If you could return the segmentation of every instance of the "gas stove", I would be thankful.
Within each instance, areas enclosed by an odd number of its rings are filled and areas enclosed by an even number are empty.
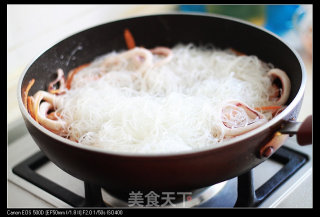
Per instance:
[[[7,174],[8,189],[7,194],[8,201],[7,208],[63,208],[86,207],[147,207],[186,208],[190,207],[197,208],[213,208],[250,207],[269,208],[273,207],[294,208],[313,208],[313,191],[312,172],[313,157],[312,146],[298,146],[295,137],[290,137],[282,147],[266,161],[251,170],[235,178],[207,187],[188,192],[152,192],[145,193],[132,191],[127,195],[120,195],[115,192],[108,192],[104,189],[90,183],[86,183],[70,175],[59,168],[48,159],[39,149],[28,132],[22,119],[8,125],[8,142],[7,155],[8,159]]]

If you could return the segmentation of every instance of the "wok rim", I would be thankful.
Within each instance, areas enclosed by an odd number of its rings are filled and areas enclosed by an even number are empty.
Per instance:
[[[269,128],[271,128],[279,123],[299,104],[303,97],[306,84],[306,71],[305,66],[300,56],[295,49],[294,49],[278,36],[265,28],[258,26],[250,22],[227,16],[208,13],[197,13],[177,12],[175,13],[161,13],[149,15],[142,15],[126,17],[90,27],[76,32],[58,40],[32,59],[20,75],[17,88],[18,102],[19,107],[22,114],[32,126],[38,129],[42,133],[62,143],[71,147],[101,154],[125,157],[138,158],[151,158],[182,157],[190,157],[199,154],[225,148],[234,145],[236,145],[242,141],[261,133]],[[67,139],[55,134],[44,127],[34,120],[28,112],[23,103],[21,91],[23,80],[31,65],[46,52],[59,43],[75,35],[91,29],[99,27],[110,23],[119,22],[131,19],[158,16],[166,16],[168,15],[177,15],[198,16],[219,18],[248,25],[272,36],[277,39],[291,50],[299,62],[301,68],[302,76],[301,83],[298,92],[288,106],[279,114],[265,124],[249,132],[218,144],[212,147],[205,147],[194,150],[171,152],[173,153],[145,153],[119,152],[111,150],[107,150],[97,147],[85,145]]]

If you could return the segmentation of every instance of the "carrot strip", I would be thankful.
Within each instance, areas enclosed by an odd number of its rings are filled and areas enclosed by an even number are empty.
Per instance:
[[[125,29],[124,32],[124,36],[126,43],[126,44],[129,50],[130,49],[134,49],[132,48],[136,47],[134,38],[133,37],[129,29]]]
[[[264,106],[260,107],[257,107],[253,109],[263,111],[270,110],[277,110],[283,107],[281,106]]]
[[[38,97],[34,99],[34,105],[39,105],[35,107],[35,110],[33,110],[34,114],[35,118],[34,116],[35,121],[39,123],[38,118],[38,112],[40,103],[42,99],[41,97]],[[36,100],[38,101],[35,101]]]
[[[232,48],[230,49],[238,56],[244,56],[247,55],[243,53]]]
[[[60,88],[58,89],[52,90],[48,90],[49,93],[58,95],[61,94],[65,93],[65,91],[61,91]]]
[[[70,89],[71,87],[71,83],[75,74],[82,69],[88,66],[89,64],[90,66],[90,63],[86,63],[86,64],[81,65],[77,67],[70,72],[69,73],[67,77],[66,86],[67,89]]]
[[[32,118],[35,118],[33,107],[33,103],[34,101],[33,97],[28,96],[27,99],[27,104],[28,112],[31,114]]]
[[[35,81],[34,77],[33,79],[30,80],[24,92],[24,104],[26,108],[28,108],[28,104],[27,106],[28,101],[27,100],[29,91],[33,85]]]

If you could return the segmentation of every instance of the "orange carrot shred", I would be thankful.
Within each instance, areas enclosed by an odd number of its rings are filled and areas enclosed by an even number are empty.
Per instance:
[[[33,110],[34,114],[35,118],[34,116],[35,121],[39,123],[38,118],[38,112],[39,106],[36,106],[34,112]],[[36,105],[40,105],[40,102],[42,99],[38,97],[36,102],[35,100],[34,102]]]
[[[133,37],[129,29],[125,29],[124,32],[124,36],[126,43],[126,44],[129,50],[130,49],[134,49],[132,48],[136,47],[134,38]]]
[[[56,89],[54,90],[48,90],[49,93],[58,95],[61,94],[65,93],[65,91],[61,91],[60,89]]]
[[[281,106],[263,106],[261,107],[256,107],[255,110],[263,111],[270,110],[277,110],[283,107]]]
[[[31,115],[34,119],[35,118],[33,108],[33,97],[28,96],[27,99],[27,107],[28,111]]]
[[[29,91],[33,85],[35,81],[34,77],[33,79],[30,80],[24,92],[24,104],[27,109],[28,109],[28,107],[27,103],[28,103],[27,99]]]
[[[243,53],[232,48],[230,49],[238,56],[244,56],[247,55]]]
[[[67,77],[66,86],[67,89],[70,89],[71,87],[71,83],[75,74],[82,69],[88,66],[89,64],[90,66],[90,63],[86,63],[86,64],[81,65],[77,67],[70,72],[69,73]]]

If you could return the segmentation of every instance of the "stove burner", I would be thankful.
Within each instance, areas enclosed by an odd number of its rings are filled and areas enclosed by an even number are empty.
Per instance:
[[[228,184],[229,181],[225,181],[214,185],[207,187],[202,188],[187,192],[165,192],[167,193],[171,193],[170,197],[174,198],[167,204],[164,200],[162,204],[157,200],[157,206],[167,208],[185,208],[194,207],[206,202],[207,201],[216,196],[222,192]],[[128,201],[128,193],[124,193],[123,195],[119,195],[117,192],[113,193],[102,188],[103,194],[103,198],[106,204],[112,207],[130,207],[131,204]],[[159,196],[159,197],[163,195],[162,192],[152,192]],[[188,197],[189,194],[192,197]]]
[[[252,169],[236,178],[205,188],[196,190],[192,200],[186,202],[184,207],[258,207],[264,200],[307,162],[308,157],[287,147],[282,147],[269,158],[284,165],[280,170],[261,186],[256,190],[254,190]],[[48,162],[50,160],[40,151],[33,155],[17,165],[13,169],[13,173],[21,177],[40,188],[49,193],[73,207],[100,207],[117,206],[121,204],[126,206],[127,202],[120,199],[107,192],[103,192],[106,198],[102,198],[102,192],[101,187],[90,183],[84,182],[85,190],[85,198],[78,195],[37,173],[36,170]],[[177,206],[181,206],[181,201]]]

